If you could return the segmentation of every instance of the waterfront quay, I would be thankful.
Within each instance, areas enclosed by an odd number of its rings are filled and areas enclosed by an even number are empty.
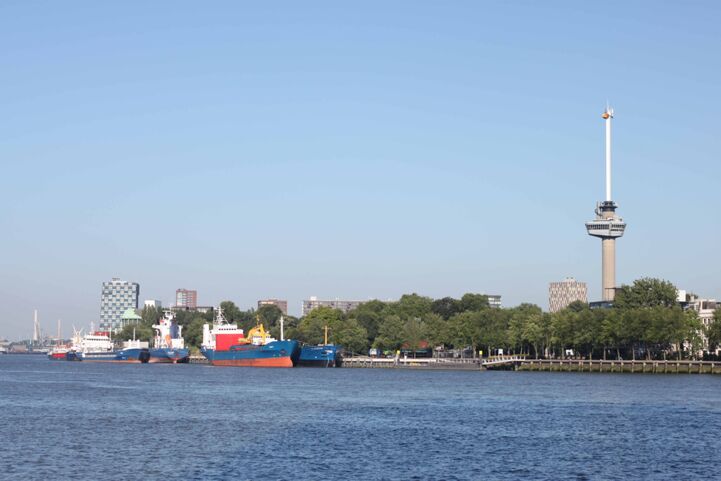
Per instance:
[[[515,370],[524,371],[569,372],[633,373],[682,374],[721,374],[721,362],[684,360],[563,360],[527,359],[515,364]]]
[[[438,369],[457,370],[492,370],[497,369],[521,371],[568,372],[623,373],[689,374],[721,374],[721,362],[684,360],[588,360],[566,359],[529,359],[522,356],[500,356],[485,358],[460,359],[456,358],[420,358],[416,359],[404,358],[375,358],[362,356],[345,358],[343,362],[343,367],[358,368]]]

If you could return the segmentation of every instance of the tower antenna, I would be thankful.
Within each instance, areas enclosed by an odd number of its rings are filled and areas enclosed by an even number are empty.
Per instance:
[[[606,302],[613,302],[615,295],[615,239],[624,235],[626,223],[615,213],[617,206],[612,200],[611,165],[611,123],[614,116],[614,110],[607,104],[602,116],[605,122],[605,201],[599,203],[596,209],[596,219],[586,224],[588,234],[602,239],[602,299]]]

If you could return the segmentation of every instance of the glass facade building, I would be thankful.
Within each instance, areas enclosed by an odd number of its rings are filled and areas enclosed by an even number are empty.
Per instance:
[[[100,331],[109,332],[114,332],[118,330],[122,327],[122,315],[128,309],[137,309],[139,300],[139,284],[134,282],[124,281],[114,277],[110,282],[102,282],[100,320],[99,327]]]

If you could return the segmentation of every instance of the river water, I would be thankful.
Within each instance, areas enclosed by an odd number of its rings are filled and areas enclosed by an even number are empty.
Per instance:
[[[222,368],[198,365],[119,365],[50,361],[41,356],[0,355],[0,479],[7,480],[355,480],[721,480],[721,376],[508,372],[467,372],[370,369],[280,369]]]

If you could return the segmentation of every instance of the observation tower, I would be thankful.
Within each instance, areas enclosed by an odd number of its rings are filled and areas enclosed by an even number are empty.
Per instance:
[[[615,213],[617,206],[611,196],[611,124],[614,113],[612,108],[607,107],[601,116],[605,120],[606,148],[605,166],[606,184],[606,196],[604,201],[598,202],[595,210],[596,219],[585,224],[587,231],[590,236],[601,238],[602,250],[602,300],[606,302],[614,301],[616,284],[615,279],[615,240],[623,236],[627,224]]]

